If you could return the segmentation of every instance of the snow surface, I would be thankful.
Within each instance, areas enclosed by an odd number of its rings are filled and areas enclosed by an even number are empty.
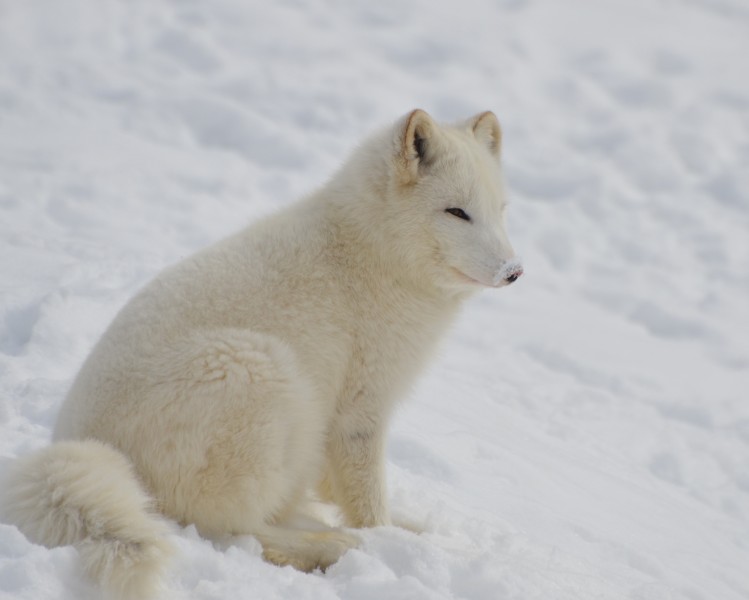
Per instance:
[[[486,292],[469,304],[433,366],[397,415],[389,441],[388,468],[393,512],[426,528],[421,536],[395,527],[365,531],[362,544],[324,574],[305,574],[265,564],[252,537],[211,544],[190,528],[174,531],[179,552],[166,582],[174,598],[216,599],[745,600],[749,597],[749,21],[749,6],[742,0],[598,0],[330,1],[4,0],[0,10],[0,457],[17,457],[47,444],[58,407],[80,363],[120,306],[160,269],[309,191],[326,179],[363,135],[418,106],[447,121],[492,108],[503,122],[505,167],[511,195],[509,234],[524,259],[525,277],[508,289]],[[0,599],[95,599],[98,593],[81,576],[73,548],[48,549],[31,544],[13,527],[0,524]]]

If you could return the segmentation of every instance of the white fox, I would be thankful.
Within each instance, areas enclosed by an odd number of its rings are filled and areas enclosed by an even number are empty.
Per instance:
[[[346,526],[357,528],[390,524],[383,461],[386,428],[395,403],[404,393],[467,297],[485,287],[502,287],[523,274],[505,232],[505,200],[499,162],[501,133],[495,114],[487,111],[457,125],[440,126],[423,110],[415,110],[364,143],[322,190],[165,271],[124,307],[88,357],[60,411],[52,446],[14,463],[5,485],[4,516],[35,542],[49,545],[76,544],[87,572],[116,598],[153,598],[170,552],[169,529],[162,515],[181,524],[195,524],[202,535],[251,534],[261,542],[266,560],[306,570],[327,567],[358,541],[343,529],[305,531],[286,524],[309,489],[339,506]]]

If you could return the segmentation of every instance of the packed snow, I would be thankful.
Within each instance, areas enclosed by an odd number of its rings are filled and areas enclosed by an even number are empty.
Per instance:
[[[326,179],[364,135],[419,106],[445,122],[493,109],[503,124],[503,160],[511,201],[508,230],[526,273],[513,287],[485,292],[469,302],[434,363],[396,415],[388,444],[389,494],[395,516],[424,530],[421,535],[395,526],[363,531],[363,543],[325,573],[306,574],[264,563],[259,544],[251,537],[210,542],[174,524],[175,557],[165,583],[171,597],[200,599],[741,600],[749,599],[749,76],[749,6],[742,0],[613,0],[321,1],[40,0],[0,3],[0,455],[0,475],[9,460],[47,445],[57,410],[81,362],[119,308],[160,269],[314,189]],[[75,549],[35,547],[13,526],[0,525],[0,599],[94,600],[99,592],[81,576]]]

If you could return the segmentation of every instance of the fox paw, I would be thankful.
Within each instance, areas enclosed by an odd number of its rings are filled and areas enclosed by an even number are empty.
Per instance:
[[[359,538],[341,531],[323,531],[319,532],[302,532],[297,543],[279,545],[272,543],[263,544],[263,558],[268,562],[281,566],[291,566],[299,571],[311,572],[317,569],[324,571],[333,564],[349,549],[357,546],[360,542]]]

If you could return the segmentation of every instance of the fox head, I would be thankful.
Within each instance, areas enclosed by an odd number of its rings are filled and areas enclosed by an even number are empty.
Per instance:
[[[417,109],[405,116],[395,127],[393,170],[392,200],[402,205],[419,206],[418,211],[406,210],[412,223],[403,235],[416,236],[415,227],[430,244],[430,253],[424,265],[443,286],[459,288],[500,287],[516,281],[523,271],[510,243],[505,228],[506,199],[500,166],[501,132],[498,120],[492,112],[485,112],[452,126],[439,126],[426,112]]]
[[[515,281],[524,272],[505,231],[506,200],[500,165],[501,131],[498,120],[492,112],[484,112],[454,125],[438,125],[425,111],[416,109],[404,116],[391,128],[363,145],[344,171],[349,184],[358,188],[357,197],[368,197],[363,206],[357,202],[351,207],[365,236],[375,239],[375,245],[390,263],[408,271],[414,278],[426,280],[440,288],[460,292],[468,292],[486,287],[502,287]]]

